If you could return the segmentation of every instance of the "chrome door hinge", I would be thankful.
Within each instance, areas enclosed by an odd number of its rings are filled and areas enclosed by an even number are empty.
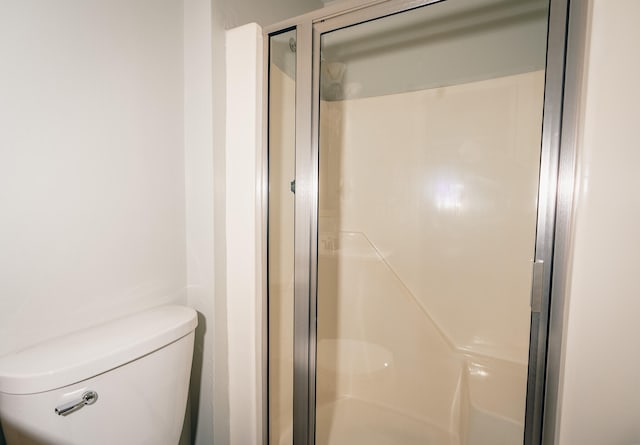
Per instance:
[[[535,313],[540,313],[542,308],[543,291],[544,287],[544,260],[535,260],[533,263],[532,286],[530,305],[531,307],[531,311]]]

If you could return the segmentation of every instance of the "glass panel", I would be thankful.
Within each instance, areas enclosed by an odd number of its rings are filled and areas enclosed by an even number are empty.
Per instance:
[[[321,35],[321,51],[317,345],[316,436],[318,444],[522,444],[526,390],[530,318],[531,261],[534,255],[544,84],[548,1],[535,0],[450,0]]]
[[[295,178],[295,117],[296,55],[295,51],[296,31],[293,30],[270,37],[269,85],[269,196],[268,229],[268,290],[269,370],[269,436],[271,444],[284,445],[292,443],[293,370],[293,328],[294,236],[294,195],[290,189],[290,182]]]

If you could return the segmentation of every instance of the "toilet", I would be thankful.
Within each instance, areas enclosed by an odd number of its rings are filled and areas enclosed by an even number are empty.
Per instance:
[[[0,358],[0,418],[7,445],[63,444],[128,445],[177,445],[180,438],[185,412],[192,360],[197,313],[189,308],[178,306],[162,306],[44,342]]]

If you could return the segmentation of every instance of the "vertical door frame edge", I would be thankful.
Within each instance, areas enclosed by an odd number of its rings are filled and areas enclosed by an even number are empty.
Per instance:
[[[525,418],[524,445],[537,445],[541,443],[543,424],[543,414],[545,394],[550,300],[554,262],[554,251],[559,165],[564,83],[565,77],[567,16],[568,12],[568,0],[551,0],[549,4],[549,12],[547,38],[547,54],[545,70],[544,102],[540,162],[540,170],[534,263],[544,265],[543,274],[534,273],[532,280],[532,301],[535,297],[534,292],[538,289],[543,290],[540,304],[532,304]]]
[[[313,250],[313,236],[314,204],[317,200],[317,192],[315,188],[314,171],[312,159],[312,96],[313,86],[312,67],[310,58],[312,54],[312,24],[308,21],[299,24],[296,29],[296,52],[295,133],[295,185],[294,284],[293,395],[293,444],[306,444],[313,426],[310,424],[312,412],[311,402],[314,389],[310,385],[310,376],[316,372],[310,366],[311,344],[315,345],[315,333],[311,334],[311,288],[312,276],[310,260]]]
[[[312,97],[311,148],[312,178],[314,194],[314,199],[311,217],[311,238],[312,242],[310,260],[310,316],[309,329],[310,333],[309,356],[309,429],[307,433],[308,438],[307,445],[315,445],[316,409],[316,374],[317,352],[317,289],[318,283],[317,279],[318,265],[318,220],[319,212],[318,208],[319,182],[319,138],[320,88],[320,34],[316,28],[312,26]]]
[[[263,270],[261,287],[262,293],[260,294],[264,301],[262,303],[261,324],[262,388],[261,409],[262,429],[259,433],[262,445],[269,445],[269,347],[268,274],[268,225],[269,181],[269,160],[268,156],[269,150],[269,101],[270,79],[269,73],[270,57],[270,35],[263,32],[263,52],[262,63],[263,67],[262,86],[262,141],[260,159],[262,163],[261,174],[259,189],[256,191],[261,207],[258,212],[261,217],[260,231],[261,235],[260,242],[260,249],[261,262]]]
[[[578,137],[580,114],[579,110],[583,84],[583,67],[585,66],[589,16],[591,0],[567,0],[568,4],[566,27],[566,41],[564,81],[562,100],[561,132],[559,142],[558,180],[556,194],[556,221],[554,229],[555,236],[553,255],[553,268],[549,293],[548,349],[547,354],[544,408],[542,414],[542,432],[541,443],[547,445],[559,443],[558,437],[561,409],[561,396],[564,361],[564,351],[567,308],[569,303],[566,294],[570,273],[571,238],[572,216],[576,176],[576,161],[578,149]]]

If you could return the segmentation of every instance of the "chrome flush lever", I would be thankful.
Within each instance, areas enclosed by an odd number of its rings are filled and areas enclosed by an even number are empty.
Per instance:
[[[62,416],[65,416],[81,408],[86,405],[90,405],[96,402],[98,398],[98,394],[94,391],[86,391],[82,396],[80,400],[73,401],[57,407],[55,409],[55,413]]]

